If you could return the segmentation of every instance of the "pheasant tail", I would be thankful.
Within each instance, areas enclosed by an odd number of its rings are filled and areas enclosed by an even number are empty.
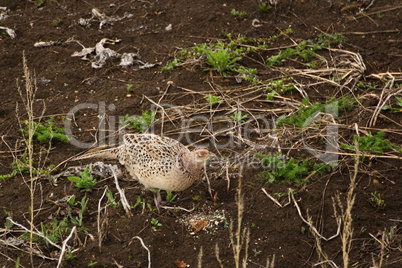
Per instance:
[[[118,147],[114,148],[106,149],[95,151],[89,152],[83,155],[76,157],[72,159],[73,161],[78,160],[86,159],[91,158],[96,158],[113,159],[117,159],[119,158],[118,153],[119,155],[120,148]]]

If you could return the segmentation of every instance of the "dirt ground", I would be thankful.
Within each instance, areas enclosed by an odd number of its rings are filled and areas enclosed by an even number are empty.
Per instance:
[[[346,234],[347,210],[351,179],[356,175],[355,200],[351,212],[353,232],[347,264],[352,267],[402,267],[402,153],[395,150],[362,158],[355,173],[356,159],[350,151],[340,148],[337,167],[323,174],[309,173],[307,184],[283,183],[268,184],[259,179],[263,168],[245,164],[240,175],[238,163],[258,153],[267,153],[281,149],[282,155],[316,159],[306,148],[322,148],[324,127],[312,127],[304,132],[291,126],[273,129],[270,118],[295,114],[306,93],[312,103],[350,96],[357,100],[353,109],[336,117],[340,142],[353,145],[353,135],[383,130],[390,141],[402,147],[402,112],[380,109],[376,122],[371,122],[380,102],[398,108],[393,92],[401,91],[402,81],[402,6],[399,0],[350,1],[324,0],[311,1],[299,0],[271,1],[273,8],[264,12],[259,10],[260,1],[222,1],[58,0],[13,1],[0,0],[1,13],[0,26],[15,30],[14,39],[2,29],[0,37],[0,125],[0,175],[12,172],[11,164],[23,154],[26,147],[20,128],[28,118],[18,88],[25,90],[26,78],[23,67],[23,54],[38,83],[33,105],[35,120],[42,122],[54,115],[59,126],[63,127],[62,119],[76,109],[70,128],[77,143],[54,142],[49,151],[46,144],[34,143],[34,166],[58,166],[48,174],[42,174],[31,184],[27,173],[0,180],[0,267],[39,267],[56,267],[63,244],[75,224],[77,230],[68,241],[60,267],[148,267],[147,251],[136,237],[140,237],[149,250],[152,267],[235,267],[234,247],[239,220],[239,176],[244,205],[240,229],[240,263],[244,258],[248,267],[346,267],[342,241]],[[120,198],[113,177],[95,175],[97,182],[92,192],[84,193],[64,176],[55,177],[69,167],[88,164],[96,161],[63,161],[84,151],[83,143],[92,144],[105,138],[109,145],[115,142],[111,134],[117,133],[118,123],[124,115],[141,115],[143,110],[157,110],[154,124],[149,131],[174,138],[189,146],[206,146],[219,157],[207,165],[205,173],[210,179],[211,194],[204,179],[180,194],[167,205],[195,209],[191,212],[170,209],[154,210],[152,193],[144,190],[139,183],[127,180],[128,175],[116,161],[105,161],[122,169],[119,182],[131,206],[140,198],[147,201],[126,213],[122,206],[107,206],[107,197],[102,197],[107,187],[118,202]],[[264,83],[286,77],[298,85],[299,90],[287,92],[271,101],[267,100],[265,90],[230,73],[223,75],[213,70],[202,60],[189,61],[169,71],[160,71],[184,50],[190,50],[194,45],[224,43],[229,32],[234,37],[242,36],[252,40],[277,36],[266,42],[267,48],[246,53],[237,64],[258,70],[257,77]],[[348,39],[340,45],[317,53],[328,65],[318,67],[321,73],[310,71],[300,59],[286,60],[273,68],[265,64],[268,58],[304,40],[314,40],[319,33],[342,34]],[[67,217],[71,207],[64,198],[74,195],[80,203],[84,195],[89,200],[80,226],[69,221],[54,246],[40,239],[34,241],[30,250],[29,235],[22,227],[30,228],[30,185],[34,185],[33,196],[34,225],[38,233]],[[110,39],[105,46],[119,53],[136,53],[138,60],[131,66],[121,66],[118,55],[106,60],[100,68],[93,68],[93,54],[86,60],[71,55],[96,45],[104,38]],[[235,127],[212,136],[210,125],[224,130],[227,117],[240,107],[258,119],[250,120],[253,131],[245,140]],[[225,102],[212,109],[204,99],[207,94],[222,96]],[[246,12],[244,19],[230,15],[233,9]],[[282,204],[291,203],[281,208],[264,193],[263,189]],[[369,201],[378,192],[384,203]],[[294,190],[295,202],[287,195],[289,187]],[[104,16],[91,19],[95,8]],[[310,215],[316,234],[305,221]],[[77,204],[71,213],[73,218],[79,217]],[[101,23],[102,19],[115,17],[115,21]],[[279,144],[274,147],[272,137],[279,137]],[[336,79],[337,69],[343,78]],[[290,27],[291,33],[281,34]]]

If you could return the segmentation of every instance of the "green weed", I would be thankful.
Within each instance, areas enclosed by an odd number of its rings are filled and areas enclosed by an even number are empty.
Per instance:
[[[370,82],[363,82],[361,81],[357,83],[357,87],[364,89],[372,89],[370,90],[378,88],[378,85],[376,84],[374,84]]]
[[[315,40],[303,41],[299,43],[293,48],[288,48],[284,51],[278,54],[267,59],[267,65],[271,67],[276,65],[285,59],[289,59],[297,57],[300,57],[303,61],[307,63],[312,59],[317,57],[316,51],[323,49],[325,47],[331,47],[331,45],[338,45],[342,42],[348,40],[343,35],[339,34],[332,34],[334,35],[326,34],[319,34]]]
[[[106,195],[108,199],[108,205],[111,207],[115,207],[119,206],[119,202],[115,200],[113,193],[109,190],[107,190],[106,193]]]
[[[63,218],[59,223],[56,217],[51,222],[45,225],[41,222],[41,230],[44,236],[45,236],[51,241],[57,244],[60,240],[61,242],[62,237],[66,235],[70,232],[70,228],[68,226],[68,220],[67,218]],[[47,240],[45,240],[46,243],[49,247]]]
[[[60,127],[57,127],[55,123],[55,116],[51,116],[48,120],[46,120],[44,124],[32,121],[31,124],[32,124],[31,129],[35,130],[33,134],[33,139],[42,143],[46,143],[48,144],[52,141],[56,140],[68,143],[69,141],[68,137],[63,133],[65,133],[65,129]],[[23,133],[28,137],[29,122],[25,120],[24,124],[26,125],[26,129],[22,129]]]
[[[166,200],[170,202],[174,201],[174,200],[177,196],[177,194],[174,194],[170,191],[166,191],[167,194],[166,199]]]
[[[83,215],[84,213],[87,209],[88,200],[86,196],[84,196],[80,202],[77,202],[80,204],[81,208],[78,212],[78,215],[73,217],[72,212],[70,207],[67,207],[67,212],[71,222],[72,223],[80,227],[82,226],[83,222]]]
[[[308,62],[310,59],[318,57],[317,56],[317,54],[313,51],[315,51],[313,47],[308,47],[306,41],[302,41],[294,48],[288,48],[284,51],[278,54],[267,59],[267,65],[271,67],[275,66],[283,60],[286,59],[294,58],[294,57],[298,56],[302,58],[304,62]]]
[[[230,12],[231,16],[232,16],[238,19],[243,19],[247,16],[247,12],[243,11],[238,11],[234,9],[233,8]]]
[[[61,18],[57,17],[57,18],[53,20],[51,24],[53,27],[57,27],[61,25],[63,22],[63,20]]]
[[[274,96],[278,94],[281,95],[288,91],[296,89],[295,88],[293,83],[288,83],[286,82],[290,79],[284,79],[276,80],[269,83],[266,88],[269,92],[267,95],[267,100],[272,100]]]
[[[155,119],[156,111],[154,110],[152,111],[142,111],[142,115],[140,116],[132,116],[128,115],[128,114],[124,116],[124,120],[120,122],[122,124],[121,125],[125,126],[130,129],[134,129],[142,133],[144,132],[151,126]]]
[[[30,172],[29,165],[29,161],[27,152],[25,152],[21,155],[20,159],[17,159],[10,164],[10,168],[12,169],[12,172],[8,174],[2,175],[0,175],[0,180],[14,177],[18,174],[27,174]],[[41,169],[40,169],[33,167],[32,172],[36,175],[40,174],[45,176],[49,174],[50,172],[54,167],[54,165],[51,165],[45,168]]]
[[[258,11],[261,12],[266,12],[272,9],[272,6],[264,2],[262,3],[260,3],[258,7]]]
[[[358,142],[359,149],[360,151],[366,153],[383,154],[385,150],[386,151],[393,150],[402,151],[401,147],[397,145],[392,143],[389,139],[385,139],[385,134],[382,130],[376,133],[378,134],[372,135],[370,132],[368,136],[360,137],[356,135],[353,136],[353,140]],[[341,146],[348,150],[355,152],[356,150],[354,146],[341,143]]]
[[[381,194],[375,191],[371,193],[371,196],[369,200],[370,202],[374,207],[383,208],[386,206],[385,200],[382,199]]]
[[[206,49],[205,52],[207,59],[207,64],[208,64],[213,67],[213,69],[220,73],[224,75],[236,69],[236,65],[234,63],[237,61],[241,60],[241,57],[237,56],[236,56],[227,48],[221,48],[223,49],[216,50]]]
[[[152,212],[153,211],[157,208],[153,208],[151,204],[147,202],[146,202],[145,198],[140,198],[142,197],[138,196],[135,204],[130,206],[132,209],[136,209],[137,207],[141,207],[143,209],[148,208],[148,210]]]
[[[327,172],[331,170],[330,166],[324,163],[318,163],[320,164],[313,163],[309,160],[299,161],[293,158],[285,159],[278,153],[276,155],[272,156],[261,154],[257,154],[255,155],[261,159],[261,164],[265,167],[271,171],[262,172],[258,174],[258,178],[262,181],[269,184],[278,183],[284,181],[290,184],[294,183],[297,185],[303,185],[308,182],[305,178],[314,171],[318,175]]]
[[[34,5],[34,8],[38,9],[42,7],[43,7],[44,3],[44,0],[35,0],[33,1],[32,1]]]
[[[63,220],[59,221],[58,222],[57,218],[53,218],[53,220],[45,225],[43,222],[40,223],[41,229],[42,234],[46,237],[51,241],[55,243],[57,243],[61,241],[63,237],[63,236],[67,235],[70,231],[70,229],[68,226],[68,220],[67,218],[63,218]],[[34,234],[33,236],[33,240],[34,242],[38,242],[45,241],[47,246],[49,246],[48,241],[46,240],[42,237]],[[20,236],[23,240],[29,241],[30,240],[30,236],[27,232]]]
[[[176,58],[170,62],[165,66],[162,67],[161,70],[163,72],[169,71],[180,65],[181,58],[180,60],[180,58]]]
[[[246,52],[260,49],[259,47],[247,46],[243,45],[251,41],[243,37],[239,37],[235,39],[229,34],[227,33],[228,43],[220,41],[216,44],[202,44],[194,47],[190,50],[182,50],[179,56],[162,68],[162,71],[167,71],[172,69],[177,66],[181,65],[185,60],[190,60],[206,62],[211,68],[211,69],[216,71],[223,75],[227,75],[228,73],[235,72],[251,76],[251,75],[256,73],[256,69],[247,68],[236,63],[243,58]]]
[[[97,181],[97,180],[93,178],[92,173],[92,165],[87,166],[84,170],[80,175],[80,177],[76,176],[69,176],[66,178],[70,181],[74,182],[76,187],[81,189],[81,192],[91,192]]]
[[[386,110],[390,110],[396,112],[402,112],[402,98],[400,98],[396,96],[395,97],[396,100],[395,105],[400,107],[396,108],[395,108],[390,105],[386,105],[381,109]]]
[[[237,124],[241,124],[248,116],[248,114],[242,114],[242,111],[240,110],[235,112],[229,117]]]
[[[68,252],[67,251],[66,256],[64,259],[65,261],[69,261],[74,259],[76,256],[74,256],[72,252]]]
[[[208,94],[205,98],[207,102],[208,102],[211,107],[215,105],[224,103],[224,102],[221,98],[221,96],[216,96]]]
[[[151,220],[151,226],[152,230],[156,230],[157,228],[162,226],[162,225],[157,219],[153,218]]]
[[[132,90],[133,84],[126,84],[126,90],[129,92],[133,91]]]
[[[74,195],[70,195],[72,196],[67,196],[64,198],[70,206],[76,206],[77,204],[76,200],[76,196]]]
[[[351,111],[354,107],[353,101],[347,96],[338,100],[335,97],[330,99],[326,104],[316,102],[310,105],[309,104],[309,99],[305,98],[302,102],[298,112],[290,117],[281,119],[278,121],[277,126],[280,126],[284,124],[293,125],[297,127],[302,127],[310,124],[314,118],[314,115],[319,112],[325,112],[326,108],[332,106],[337,108],[340,114],[345,111]]]
[[[341,34],[336,33],[332,34],[322,33],[320,34],[318,34],[316,39],[315,42],[319,47],[328,47],[335,46],[339,45],[344,42],[347,42],[348,40],[346,37]],[[314,41],[309,41],[312,43],[314,43]]]

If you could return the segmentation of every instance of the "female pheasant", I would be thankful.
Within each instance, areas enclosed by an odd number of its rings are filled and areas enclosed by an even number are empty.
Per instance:
[[[160,189],[168,191],[182,191],[188,188],[199,178],[200,172],[205,162],[209,158],[210,154],[208,149],[203,147],[197,148],[191,151],[179,142],[171,138],[150,134],[126,134],[123,138],[123,143],[121,146],[89,153],[75,158],[72,160],[78,160],[90,158],[101,158],[118,159],[120,163],[126,167],[132,177],[144,185],[146,189]]]

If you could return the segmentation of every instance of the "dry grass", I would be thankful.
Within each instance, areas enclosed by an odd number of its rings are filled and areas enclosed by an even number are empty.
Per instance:
[[[33,167],[34,154],[33,139],[34,134],[36,129],[33,123],[34,121],[34,110],[35,94],[37,89],[36,82],[36,78],[32,76],[30,71],[27,65],[27,61],[24,54],[23,59],[23,69],[26,81],[25,82],[25,91],[23,91],[18,85],[17,89],[23,102],[24,108],[28,117],[28,125],[27,123],[28,136],[25,140],[26,148],[28,152],[29,178],[29,184],[25,179],[23,175],[24,181],[29,188],[30,194],[29,220],[30,228],[29,235],[30,233],[30,251],[31,263],[33,263],[33,246],[34,222],[34,203],[36,184],[36,178],[34,174]],[[18,105],[17,108],[18,111]]]

